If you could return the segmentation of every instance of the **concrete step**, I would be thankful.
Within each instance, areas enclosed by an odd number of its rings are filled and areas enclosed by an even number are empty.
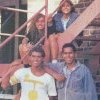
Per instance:
[[[98,98],[98,100],[100,100],[100,79],[99,81],[95,81],[97,94]]]
[[[95,76],[95,80],[98,84],[100,81],[100,74],[96,75]]]
[[[100,100],[100,92],[98,95],[98,100]]]
[[[100,93],[100,87],[96,87],[96,90],[99,95]]]

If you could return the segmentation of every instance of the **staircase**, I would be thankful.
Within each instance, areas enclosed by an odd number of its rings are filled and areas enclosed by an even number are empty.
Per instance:
[[[98,100],[100,100],[100,72],[99,75],[94,76],[96,77],[96,82],[95,80],[96,87],[98,98]]]
[[[98,75],[98,70],[100,70],[100,49],[99,51],[100,45],[100,14],[99,16],[100,10],[100,0],[84,0],[84,4],[82,4],[83,2],[83,0],[80,0],[80,3],[76,5],[76,8],[77,10],[80,15],[78,19],[67,29],[59,39],[59,44],[61,49],[61,46],[66,42],[71,42],[76,39],[77,40],[79,39],[83,41],[83,44],[81,46],[77,46],[78,52],[77,50],[78,54],[78,58],[84,63],[88,66],[89,66],[90,70],[93,72],[93,76],[95,80],[97,89],[98,98],[99,98],[98,100],[100,100],[100,80],[100,75]],[[82,37],[77,37],[82,30],[84,34],[84,36]],[[83,7],[82,9],[82,5],[84,5]]]
[[[78,51],[78,56],[80,60],[88,66],[89,66],[89,68],[93,74],[94,79],[95,81],[96,87],[98,98],[98,100],[100,100],[100,49],[99,51],[100,45],[100,11],[95,18],[91,21],[92,22],[88,24],[83,31],[84,36],[82,37],[77,36],[76,39],[76,40],[78,39],[83,40],[83,44],[79,47],[77,47]],[[81,14],[85,9],[85,7],[86,9],[88,5],[89,6],[93,0],[88,0],[88,1],[86,0],[82,1],[84,0],[80,0],[80,3],[77,5],[76,6],[77,11]],[[83,2],[85,6],[86,4],[86,6],[83,7],[83,10],[82,8],[82,4]]]

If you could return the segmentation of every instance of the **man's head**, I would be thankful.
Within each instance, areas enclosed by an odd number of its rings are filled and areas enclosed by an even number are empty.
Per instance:
[[[74,45],[70,43],[67,43],[63,45],[62,50],[62,56],[65,61],[67,64],[71,64],[75,63],[76,49]]]
[[[35,67],[37,67],[41,66],[42,63],[44,59],[45,55],[45,53],[43,49],[41,49],[43,48],[38,46],[34,48],[30,51],[30,57],[31,65]]]

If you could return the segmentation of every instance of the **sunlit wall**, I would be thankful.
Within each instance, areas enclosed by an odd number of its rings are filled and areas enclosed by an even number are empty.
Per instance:
[[[27,0],[28,4],[28,10],[33,12],[33,14],[28,14],[28,18],[38,11],[45,3],[45,0]],[[59,4],[61,0],[48,0],[48,6],[49,12],[50,14],[53,10],[54,12],[54,10]],[[80,1],[78,0],[72,0],[73,3],[76,4]],[[44,14],[44,11],[43,12]]]

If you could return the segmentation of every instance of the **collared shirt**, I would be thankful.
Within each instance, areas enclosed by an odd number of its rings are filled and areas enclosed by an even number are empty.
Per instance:
[[[57,82],[58,92],[58,100],[62,100],[63,97],[63,100],[97,100],[97,96],[95,86],[93,81],[92,76],[89,70],[85,65],[80,63],[80,62],[77,61],[77,62],[73,70],[68,70],[67,65],[63,64],[57,64],[57,69],[60,73],[60,70],[62,70],[61,72],[63,73],[66,78],[66,80],[62,82]],[[55,68],[56,70],[56,67]]]
[[[64,32],[65,29],[66,28],[67,28],[75,21],[78,16],[79,15],[75,12],[72,12],[72,14],[71,12],[67,23],[66,24],[65,28],[63,26],[62,22],[62,18],[63,14],[61,13],[59,13],[55,14],[54,19],[53,17],[54,22],[54,26],[52,27],[55,27],[57,33],[59,33],[60,31],[60,33]]]
[[[66,28],[67,24],[68,24],[69,18],[67,19],[63,19],[62,17],[61,21],[65,32]]]

